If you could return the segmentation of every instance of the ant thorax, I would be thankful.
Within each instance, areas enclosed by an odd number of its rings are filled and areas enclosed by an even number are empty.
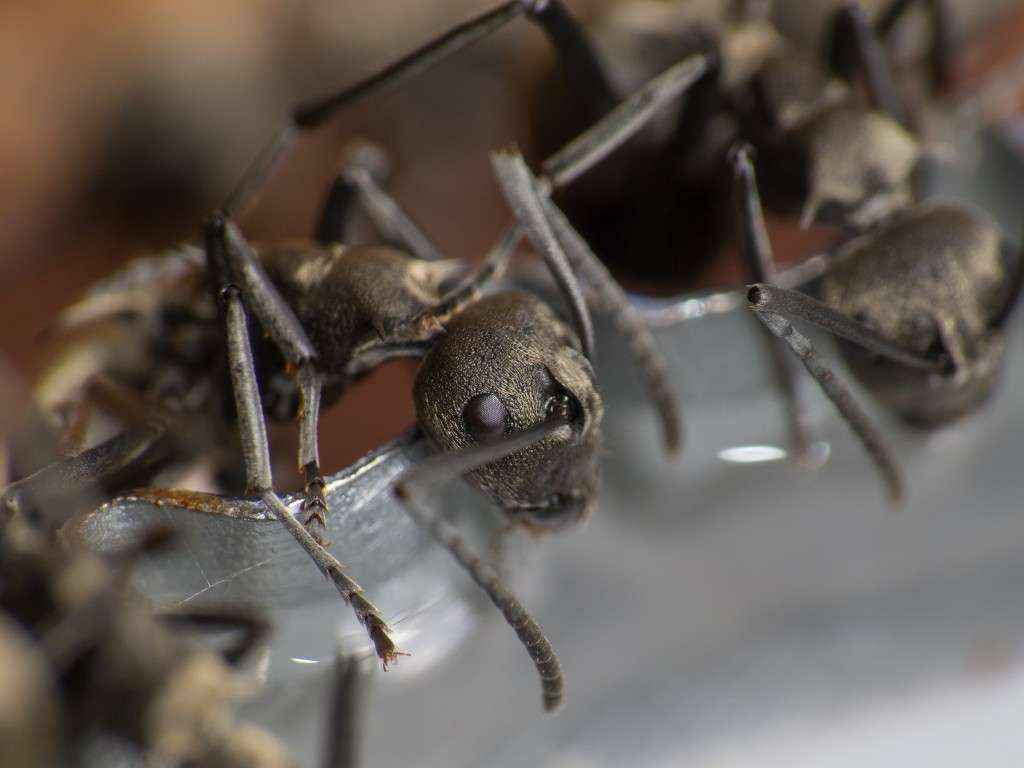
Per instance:
[[[259,255],[268,275],[308,332],[319,353],[317,366],[327,374],[345,375],[357,357],[385,348],[424,342],[436,329],[436,323],[425,325],[416,321],[440,301],[444,285],[465,268],[453,261],[426,262],[386,246],[315,246],[305,241],[262,249]]]

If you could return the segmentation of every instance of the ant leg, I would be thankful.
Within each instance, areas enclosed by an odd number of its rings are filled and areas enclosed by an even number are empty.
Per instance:
[[[303,504],[304,522],[310,526],[313,539],[320,545],[328,544],[323,538],[327,508],[324,496],[324,483],[319,464],[316,434],[322,383],[314,368],[315,350],[300,322],[265,273],[252,250],[235,224],[216,215],[208,226],[211,253],[222,255],[229,275],[238,279],[246,300],[289,364],[296,368],[302,403],[300,425],[299,467],[305,477],[306,498]],[[253,446],[246,456],[263,461]],[[258,421],[263,431],[262,444],[266,442],[261,410]],[[247,457],[247,478],[257,477],[249,471],[258,467],[249,465]]]
[[[81,397],[77,401],[61,406],[61,412],[67,414],[58,432],[57,439],[57,450],[60,456],[66,458],[81,452],[86,439],[87,434],[94,412],[94,403],[89,397]]]
[[[328,711],[325,749],[322,768],[356,768],[361,762],[363,723],[368,679],[360,658],[339,651],[334,665],[334,684],[331,691]]]
[[[327,506],[324,490],[325,484],[320,467],[318,451],[317,431],[322,390],[322,379],[308,363],[299,370],[298,380],[300,395],[298,464],[305,481],[305,497],[302,504],[303,523],[317,542],[326,547],[330,543],[325,539]]]
[[[614,101],[611,88],[581,28],[560,0],[508,0],[499,6],[455,27],[378,72],[339,92],[303,104],[294,110],[289,124],[280,129],[247,169],[221,209],[228,217],[236,217],[241,213],[278,164],[289,152],[299,132],[323,125],[340,109],[385,88],[394,86],[432,68],[444,59],[489,35],[524,13],[541,26],[558,50],[568,72],[583,92],[589,94],[596,104],[607,100],[609,108]]]
[[[543,211],[541,202],[542,196],[534,190],[535,180],[521,156],[515,151],[492,152],[492,165],[507,202],[536,250],[543,258],[570,308],[583,351],[587,358],[593,359],[594,345],[592,321],[578,281]]]
[[[322,245],[351,242],[350,230],[354,208],[359,196],[359,190],[353,183],[346,172],[347,165],[343,164],[325,199],[315,233],[315,240]]]
[[[504,584],[494,567],[481,561],[480,557],[468,547],[453,525],[425,505],[425,497],[432,489],[475,469],[528,447],[557,431],[568,427],[564,421],[552,420],[509,436],[497,443],[474,446],[463,450],[433,455],[407,471],[397,480],[394,490],[412,519],[444,546],[488,596],[518,636],[534,664],[541,680],[544,711],[553,712],[561,706],[564,696],[564,680],[556,653],[540,627],[517,598]]]
[[[580,275],[593,289],[595,299],[601,309],[612,316],[619,332],[627,339],[631,353],[644,378],[650,398],[660,414],[666,448],[672,455],[681,450],[683,439],[682,415],[674,391],[670,385],[665,360],[658,350],[652,333],[624,292],[583,238],[573,227],[564,214],[542,191],[540,185],[518,153],[508,153],[502,156],[496,156],[495,161],[504,165],[503,172],[511,178],[514,172],[516,179],[512,192],[539,210],[542,221],[552,233],[558,245],[563,248],[574,273]]]
[[[216,215],[208,226],[211,253],[223,255],[228,275],[239,280],[240,289],[259,320],[289,364],[296,368],[302,400],[299,460],[306,482],[306,500],[303,505],[307,522],[316,526],[313,538],[320,544],[324,544],[321,537],[325,524],[326,503],[323,496],[323,479],[320,472],[317,451],[316,431],[319,409],[321,382],[314,369],[315,350],[300,322],[267,276],[250,247],[235,224]],[[266,446],[265,428],[261,409],[252,424],[245,425],[255,441],[245,452],[247,482],[259,482],[259,486],[251,486],[250,491],[262,491],[272,487],[259,473],[264,463],[269,469],[269,457],[264,458],[259,451]]]
[[[697,54],[682,60],[651,80],[631,96],[622,101],[600,120],[542,162],[543,183],[551,188],[546,193],[566,186],[610,154],[646,125],[662,108],[688,90],[714,69],[714,63],[707,55]]]
[[[304,328],[267,275],[254,252],[235,223],[223,214],[214,214],[207,222],[206,233],[209,268],[216,273],[221,289],[233,284],[240,290],[247,306],[256,316],[265,332],[269,335],[287,362],[298,368],[316,358],[316,352]]]
[[[667,328],[676,326],[688,321],[715,315],[730,313],[745,304],[745,292],[735,288],[692,294],[685,294],[677,298],[660,299],[648,297],[631,299],[640,316],[648,326],[655,328]],[[827,273],[832,267],[833,260],[831,253],[823,252],[812,255],[801,262],[776,273],[775,285],[797,290]]]
[[[343,242],[343,227],[350,204],[357,200],[384,239],[397,244],[419,259],[431,261],[443,260],[444,256],[394,198],[382,188],[381,183],[388,174],[388,161],[382,148],[367,142],[361,142],[347,151],[339,176],[332,189],[322,215],[317,237],[320,242]]]
[[[127,430],[81,453],[55,462],[8,486],[0,497],[0,509],[8,516],[14,513],[33,514],[35,510],[55,506],[52,501],[66,502],[85,491],[95,491],[98,486],[113,482],[125,472],[155,468],[163,457],[160,441],[165,432],[150,428]],[[66,518],[42,520],[48,528],[61,526]]]
[[[847,78],[857,71],[863,74],[869,97],[874,107],[889,115],[903,126],[910,126],[909,116],[901,99],[883,46],[868,22],[859,4],[855,0],[845,4],[836,11],[831,27],[832,61],[834,67]]]
[[[263,642],[270,632],[270,627],[266,620],[252,613],[248,612],[219,609],[209,610],[199,609],[164,611],[156,615],[157,619],[172,626],[189,626],[201,629],[224,630],[236,630],[242,633],[239,640],[225,648],[222,653],[225,662],[236,667],[256,648]]]
[[[400,655],[390,636],[390,629],[375,606],[362,595],[362,587],[343,573],[343,567],[310,533],[294,516],[273,490],[268,443],[243,304],[237,287],[229,286],[224,293],[229,365],[234,393],[248,488],[260,496],[270,511],[306,551],[323,574],[332,580],[342,597],[353,609],[358,620],[364,625],[385,668]]]
[[[483,261],[463,282],[448,293],[435,305],[414,318],[413,323],[425,324],[430,319],[436,320],[438,325],[442,325],[446,319],[479,299],[484,288],[500,279],[506,270],[509,260],[519,241],[522,232],[514,226],[507,229],[502,235],[502,239],[488,252]]]
[[[97,492],[104,486],[122,486],[128,482],[139,482],[142,474],[156,472],[174,450],[170,428],[170,416],[156,406],[145,401],[138,393],[104,376],[95,376],[86,383],[80,404],[87,410],[97,407],[115,417],[125,430],[95,446],[54,461],[8,487],[0,500],[0,507],[8,516],[16,511],[31,515],[43,508],[51,509],[67,507],[63,519],[48,519],[43,521],[47,527],[58,526],[75,511],[71,502],[86,492]],[[62,437],[67,438],[70,434],[66,429]]]
[[[316,352],[302,325],[268,277],[237,226],[222,216],[215,215],[208,224],[208,249],[212,263],[220,256],[226,265],[222,272],[239,281],[239,288],[261,324],[289,364],[296,369],[302,401],[300,432],[299,465],[306,480],[305,521],[315,525],[313,539],[324,545],[321,535],[325,527],[326,504],[323,493],[323,480],[319,467],[316,433],[319,410],[321,382],[314,368]],[[246,453],[246,475],[250,482],[264,479],[257,474],[264,461],[257,445],[251,445]],[[248,425],[257,444],[266,445],[265,429],[261,410],[256,418],[257,424]],[[249,490],[263,490],[272,486],[264,484]]]
[[[929,64],[934,88],[940,92],[949,90],[952,86],[954,71],[953,60],[955,48],[955,34],[952,10],[948,0],[921,0],[931,24],[931,38],[929,50]],[[877,17],[874,27],[877,35],[883,39],[888,37],[900,20],[916,0],[893,0]]]
[[[856,321],[801,292],[789,290],[766,284],[759,283],[749,286],[748,299],[752,309],[791,319],[799,319],[813,324],[837,336],[898,363],[912,367],[941,373],[948,370],[951,361],[940,358],[931,358],[905,348],[876,332],[866,325]]]
[[[844,419],[860,440],[879,472],[886,486],[890,502],[897,507],[902,505],[904,497],[903,483],[900,471],[884,439],[835,373],[820,361],[810,341],[796,330],[788,320],[780,315],[760,309],[755,295],[756,287],[751,289],[751,307],[761,322],[775,335],[787,343],[838,410]]]
[[[747,271],[753,282],[773,282],[776,276],[777,269],[770,240],[765,223],[753,162],[753,148],[748,143],[739,143],[732,148],[730,155],[734,178],[734,201],[741,230],[741,254]]]
[[[566,186],[610,154],[639,130],[663,107],[682,93],[707,72],[710,65],[706,56],[699,55],[688,58],[668,69],[621,103],[603,118],[543,162],[544,175],[537,182],[544,195]],[[508,259],[522,235],[521,227],[515,225],[505,230],[478,270],[429,312],[435,316],[444,317],[479,296],[479,288],[500,276],[506,268]]]
[[[564,79],[581,99],[581,105],[589,119],[596,119],[608,112],[618,100],[615,89],[606,74],[600,59],[582,27],[560,0],[523,0],[531,19],[538,23],[559,55],[559,61]]]
[[[734,147],[731,154],[734,176],[735,202],[741,230],[741,252],[749,279],[755,283],[770,283],[775,281],[777,272],[770,240],[765,223],[752,158],[753,149],[749,144],[743,143]],[[770,358],[774,377],[783,395],[789,427],[791,445],[799,463],[812,464],[807,413],[799,392],[798,372],[791,357],[786,354],[779,341],[766,329],[762,327],[762,332]]]

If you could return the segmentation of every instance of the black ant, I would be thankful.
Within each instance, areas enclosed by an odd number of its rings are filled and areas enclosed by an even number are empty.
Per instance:
[[[913,425],[930,428],[974,413],[989,399],[1002,372],[1007,324],[1019,299],[1023,272],[1019,250],[1005,239],[995,223],[979,210],[959,202],[931,201],[902,210],[885,222],[846,242],[832,256],[814,291],[819,298],[773,284],[774,262],[764,223],[749,148],[741,147],[733,155],[742,200],[744,246],[764,268],[761,281],[749,286],[748,304],[767,329],[790,347],[860,439],[881,474],[891,502],[901,504],[904,494],[902,477],[885,441],[853,398],[840,378],[819,359],[810,341],[792,326],[793,319],[809,322],[839,338],[839,349],[852,371],[879,400]]]
[[[560,663],[539,627],[501,581],[421,499],[427,485],[460,475],[498,504],[511,521],[537,531],[553,530],[585,518],[596,501],[602,406],[592,365],[593,335],[581,277],[627,335],[661,417],[669,453],[681,448],[681,415],[650,332],[605,269],[548,198],[551,192],[573,180],[640,128],[663,105],[695,82],[708,66],[704,56],[694,56],[669,69],[546,162],[544,176],[537,180],[515,152],[495,155],[495,170],[519,223],[507,230],[479,268],[466,276],[450,261],[434,259],[438,252],[378,182],[383,158],[365,147],[352,154],[326,202],[317,231],[321,242],[250,245],[234,221],[301,130],[320,125],[346,104],[419,68],[526,6],[510,2],[340,94],[303,107],[254,162],[222,208],[205,224],[205,248],[186,246],[159,260],[131,265],[72,311],[72,317],[128,322],[130,341],[124,349],[99,341],[98,371],[85,389],[101,408],[116,415],[124,429],[107,441],[47,467],[7,489],[4,501],[9,510],[30,507],[33,498],[99,483],[117,490],[172,463],[197,458],[188,451],[197,432],[204,429],[215,446],[224,445],[234,419],[240,439],[247,495],[259,497],[334,584],[365,627],[384,667],[400,655],[383,616],[327,549],[322,536],[327,510],[317,445],[318,411],[338,398],[349,384],[385,361],[405,357],[423,358],[413,391],[418,424],[437,454],[396,484],[409,512],[444,544],[494,602],[523,641],[542,678],[545,708],[552,711],[562,702]],[[507,291],[488,294],[523,234],[543,256],[571,311],[573,327],[564,324],[547,304],[529,294]],[[306,479],[301,523],[275,492],[264,415],[299,420],[299,467]],[[403,247],[341,245],[352,199],[365,203],[368,214]],[[185,491],[142,490],[134,495],[162,504],[231,515],[232,498]],[[226,422],[220,410],[229,385],[234,408]],[[71,418],[64,435],[82,433],[80,414]],[[253,317],[263,331],[254,350],[249,333]],[[226,376],[210,376],[226,358]]]

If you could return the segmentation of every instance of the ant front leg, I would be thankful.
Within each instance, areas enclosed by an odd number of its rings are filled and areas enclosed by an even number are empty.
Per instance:
[[[339,649],[333,670],[334,682],[330,695],[322,768],[355,768],[362,764],[362,749],[367,696],[368,676],[361,659]]]
[[[304,514],[303,523],[317,542],[323,546],[329,546],[330,542],[325,539],[327,506],[324,493],[325,483],[320,467],[318,450],[317,431],[322,390],[322,379],[311,366],[305,366],[299,370],[298,378],[300,399],[299,456],[299,465],[303,474],[305,483],[302,510]]]
[[[733,148],[730,159],[733,165],[735,203],[742,235],[740,248],[749,281],[753,283],[775,283],[778,272],[765,222],[752,159],[753,149],[749,144],[740,144]],[[789,425],[791,443],[799,463],[811,466],[815,463],[810,447],[808,415],[799,391],[798,371],[779,340],[775,339],[768,329],[762,328],[775,379],[783,394]]]
[[[171,415],[143,398],[139,393],[105,376],[98,376],[89,380],[76,409],[78,415],[91,413],[97,407],[110,415],[123,427],[122,431],[93,447],[80,450],[89,423],[81,424],[82,435],[75,435],[78,424],[62,431],[62,443],[75,452],[49,464],[9,486],[0,497],[0,517],[8,517],[17,512],[32,516],[44,509],[51,510],[41,522],[48,528],[59,528],[76,510],[82,502],[82,494],[99,492],[105,487],[118,487],[147,480],[161,468],[176,449],[170,429],[173,419]],[[53,509],[61,509],[60,517],[53,517]],[[72,445],[65,444],[70,437]]]
[[[241,634],[237,641],[223,649],[221,653],[226,663],[232,666],[236,666],[243,662],[253,651],[260,646],[270,633],[270,626],[266,620],[253,613],[223,609],[199,609],[177,610],[156,614],[157,619],[168,625],[178,627],[193,627],[200,630],[227,631],[236,631]]]
[[[552,713],[561,707],[564,697],[564,681],[559,660],[541,627],[504,583],[495,567],[482,561],[468,546],[452,524],[429,508],[425,501],[430,491],[439,486],[489,463],[529,447],[560,430],[570,429],[565,421],[553,418],[534,427],[507,436],[496,443],[472,446],[459,451],[436,454],[410,469],[397,481],[394,491],[413,520],[431,534],[437,542],[446,548],[490,599],[516,633],[534,664],[541,682],[543,708]]]
[[[260,496],[270,511],[306,551],[323,574],[332,580],[342,597],[353,609],[357,618],[364,626],[385,668],[401,655],[390,636],[390,629],[377,609],[362,593],[362,588],[344,573],[343,567],[292,514],[290,510],[273,490],[268,441],[247,326],[246,315],[238,287],[229,286],[224,290],[225,316],[227,331],[228,360],[234,394],[248,488]]]
[[[235,224],[221,215],[215,215],[207,225],[207,249],[211,272],[218,274],[223,283],[233,296],[239,291],[287,362],[295,371],[300,393],[299,468],[305,479],[306,496],[303,506],[305,525],[310,526],[313,538],[321,545],[325,544],[322,535],[325,529],[326,502],[323,493],[324,483],[319,465],[317,438],[317,427],[322,381],[315,368],[316,352],[302,325],[266,274],[253,251]],[[256,474],[258,467],[249,465],[249,457],[257,457],[254,447],[248,453],[246,468],[248,482],[264,480]],[[264,491],[265,486],[251,487],[249,491]],[[230,318],[224,318],[229,325],[229,340],[231,335]],[[258,418],[262,426],[262,411]]]

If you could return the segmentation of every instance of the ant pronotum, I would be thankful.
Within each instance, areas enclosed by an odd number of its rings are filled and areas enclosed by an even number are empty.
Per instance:
[[[383,616],[327,549],[321,536],[327,511],[317,446],[319,408],[340,396],[348,384],[388,359],[422,357],[414,392],[417,421],[431,444],[441,450],[395,486],[412,515],[440,540],[485,591],[519,635],[542,677],[545,709],[556,709],[563,697],[559,662],[539,627],[498,578],[421,499],[427,485],[461,475],[498,504],[511,521],[541,532],[582,519],[595,503],[602,405],[592,369],[593,333],[579,278],[583,278],[626,334],[662,419],[668,451],[678,451],[682,440],[679,410],[648,329],[605,270],[548,199],[549,193],[574,179],[640,128],[660,108],[698,80],[707,68],[706,57],[694,56],[669,69],[546,162],[544,178],[536,180],[516,154],[497,155],[493,163],[517,219],[476,271],[450,287],[459,270],[453,262],[432,260],[438,252],[374,179],[381,160],[373,151],[354,152],[327,201],[318,227],[321,243],[250,246],[234,221],[293,140],[297,128],[314,128],[356,98],[423,67],[483,29],[522,10],[521,3],[510,3],[421,49],[381,74],[339,94],[301,109],[249,169],[222,209],[207,220],[204,250],[186,246],[156,263],[142,263],[113,279],[75,310],[78,316],[133,322],[128,372],[116,365],[99,371],[87,388],[102,408],[117,415],[126,429],[107,441],[46,468],[10,487],[4,497],[7,508],[27,507],[34,497],[98,482],[114,488],[186,455],[189,441],[174,434],[185,413],[224,443],[224,432],[234,429],[219,412],[226,386],[230,384],[244,464],[246,494],[259,497],[351,605],[385,666],[400,656]],[[540,299],[518,292],[483,293],[501,274],[519,238],[525,234],[547,263],[572,312],[571,329]],[[264,414],[299,419],[299,467],[306,478],[301,524],[274,491]],[[381,230],[398,239],[404,249],[340,245],[352,197],[363,202]],[[230,515],[231,498],[185,491],[144,490],[134,495],[162,504]],[[267,335],[250,343],[250,315]],[[105,349],[101,360],[123,362],[118,350]],[[77,418],[70,419],[66,435],[82,432]],[[226,358],[226,377],[209,376]]]

